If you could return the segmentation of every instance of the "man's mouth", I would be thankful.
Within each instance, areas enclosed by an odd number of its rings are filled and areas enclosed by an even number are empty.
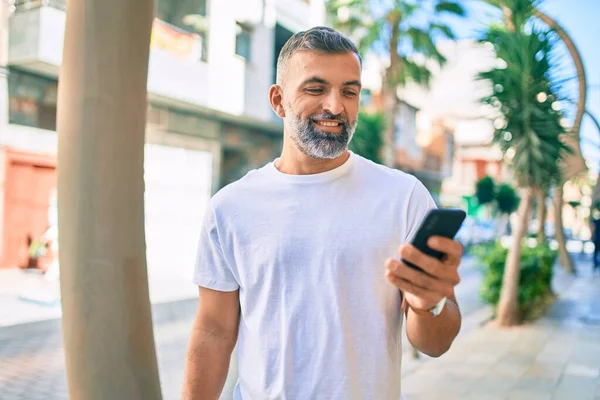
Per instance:
[[[322,121],[316,120],[314,120],[312,121],[318,125],[326,127],[337,127],[341,125],[341,123],[336,121],[320,120]]]

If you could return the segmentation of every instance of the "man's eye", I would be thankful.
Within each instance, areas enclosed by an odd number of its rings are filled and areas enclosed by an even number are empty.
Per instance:
[[[352,91],[346,91],[345,93],[347,96],[352,97],[357,96],[357,93]]]
[[[312,94],[319,94],[323,93],[323,90],[319,88],[307,88],[306,91]]]

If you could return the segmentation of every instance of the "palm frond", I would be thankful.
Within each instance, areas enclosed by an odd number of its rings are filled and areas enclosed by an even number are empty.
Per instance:
[[[478,79],[488,81],[493,89],[489,95],[481,99],[482,103],[487,104],[499,111],[506,122],[504,128],[495,130],[493,140],[505,152],[512,148],[514,155],[511,166],[517,179],[525,184],[548,187],[559,182],[562,175],[561,160],[572,151],[562,139],[566,132],[560,122],[564,115],[560,110],[555,110],[551,105],[561,95],[552,80],[552,53],[555,42],[547,32],[533,26],[530,31],[520,30],[512,32],[507,29],[496,25],[489,28],[481,40],[493,44],[499,65],[492,69],[478,74]],[[516,3],[524,0],[502,0]]]
[[[446,61],[445,57],[439,52],[433,40],[431,33],[425,30],[415,27],[411,27],[406,30],[406,35],[410,40],[413,50],[429,58],[433,58],[437,60],[441,64]]]
[[[429,27],[429,31],[433,34],[440,34],[446,38],[454,40],[456,39],[456,36],[454,32],[450,26],[444,24],[438,23],[431,23]]]
[[[428,87],[431,80],[432,74],[430,70],[426,66],[418,64],[412,60],[405,57],[402,61],[404,68],[401,76],[398,83],[404,85],[410,81],[423,86]]]
[[[466,15],[466,10],[460,3],[451,1],[440,1],[435,5],[435,9],[436,13],[447,13],[456,15],[462,17]]]

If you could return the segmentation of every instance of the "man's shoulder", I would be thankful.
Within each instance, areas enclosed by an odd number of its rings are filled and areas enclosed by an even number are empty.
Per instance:
[[[215,193],[211,200],[212,207],[216,209],[221,209],[230,207],[240,203],[240,200],[248,199],[248,197],[255,195],[260,192],[261,187],[268,186],[269,184],[269,175],[266,170],[268,165],[257,169],[253,169],[249,171],[241,178],[233,182],[228,184]]]
[[[385,184],[402,185],[404,186],[417,184],[418,180],[415,176],[409,173],[377,163],[360,155],[356,155],[356,158],[359,165],[358,171],[365,175],[365,177],[371,180],[379,181]]]

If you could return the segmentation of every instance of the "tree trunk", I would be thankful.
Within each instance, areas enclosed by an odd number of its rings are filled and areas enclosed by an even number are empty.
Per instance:
[[[576,272],[571,258],[566,247],[566,241],[562,221],[563,197],[563,186],[557,186],[554,190],[554,195],[553,197],[555,217],[555,234],[559,249],[559,260],[564,270],[568,273],[574,275]]]
[[[542,189],[538,189],[537,193],[538,201],[538,227],[537,238],[538,244],[542,244],[546,243],[545,223],[547,215],[546,198],[546,192]]]
[[[149,298],[144,229],[144,186],[143,171],[149,46],[153,13],[153,0],[68,0],[63,63],[61,67],[58,106],[58,176],[61,288],[63,315],[63,335],[69,396],[73,400],[136,399],[160,399],[161,395]]]
[[[398,75],[401,61],[398,53],[398,49],[400,33],[399,22],[400,24],[400,13],[390,13],[387,17],[389,23],[391,27],[391,34],[388,46],[390,61],[383,78],[382,86],[384,106],[384,114],[385,124],[383,154],[382,158],[383,164],[394,169],[396,164],[395,127],[395,120],[398,103],[397,91],[398,81]]]
[[[535,15],[557,33],[567,48],[575,65],[578,78],[578,92],[577,111],[572,130],[573,137],[564,139],[572,148],[576,152],[565,159],[565,171],[564,182],[583,171],[586,167],[581,155],[579,139],[582,119],[585,112],[585,108],[587,96],[587,82],[585,68],[579,51],[571,38],[562,27],[555,20],[536,8]],[[563,195],[563,187],[555,189],[554,203],[555,209],[555,226],[556,238],[559,245],[559,255],[562,266],[568,272],[574,274],[575,270],[573,266],[572,261],[567,251],[566,246],[562,217]]]
[[[383,151],[382,162],[389,167],[394,168],[396,163],[395,160],[395,117],[398,102],[395,90],[389,87],[384,87],[383,90],[384,116],[385,123]],[[384,86],[388,84],[388,79],[384,77]]]
[[[501,292],[495,321],[498,326],[512,326],[518,323],[520,319],[518,303],[518,297],[522,243],[530,217],[531,207],[533,196],[533,189],[529,187],[522,189],[522,197],[518,211],[518,226],[513,230],[512,245],[508,252],[503,277]]]

